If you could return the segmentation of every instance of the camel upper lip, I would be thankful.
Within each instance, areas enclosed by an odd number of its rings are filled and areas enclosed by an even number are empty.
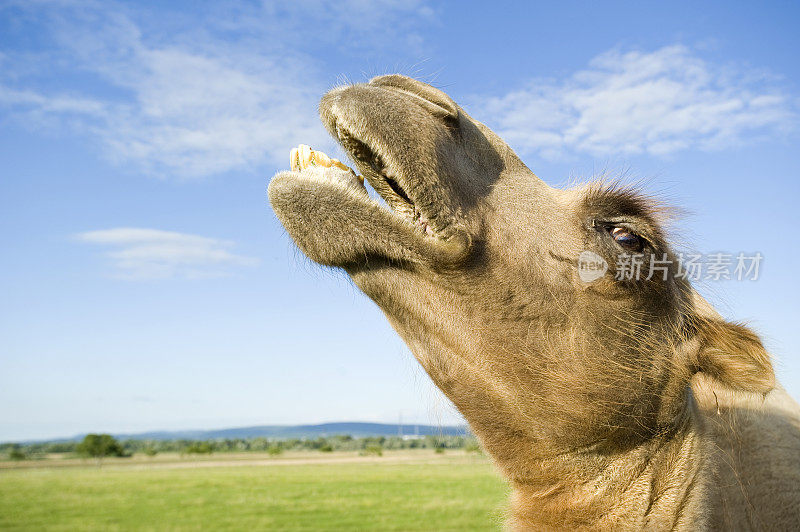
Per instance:
[[[396,214],[410,222],[428,236],[441,236],[440,229],[433,226],[428,215],[420,209],[414,198],[414,183],[407,183],[401,171],[391,163],[391,155],[376,143],[367,140],[368,135],[359,135],[350,128],[343,124],[339,117],[334,116],[334,122],[331,129],[335,137],[361,172],[365,179],[392,210]]]

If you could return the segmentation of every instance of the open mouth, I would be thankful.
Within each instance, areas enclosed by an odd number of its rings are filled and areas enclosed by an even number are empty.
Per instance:
[[[450,124],[441,122],[446,104],[430,109],[443,96],[423,94],[411,99],[418,91],[414,87],[398,88],[379,80],[365,85],[350,85],[333,89],[322,98],[319,108],[320,117],[326,129],[340,144],[350,160],[344,164],[303,144],[292,150],[290,156],[291,171],[277,173],[269,183],[269,199],[279,219],[301,250],[313,260],[324,265],[347,268],[357,268],[379,264],[391,267],[415,264],[444,269],[462,265],[473,254],[473,238],[467,227],[464,211],[451,187],[456,186],[454,172],[460,170],[460,161],[450,165],[453,154],[444,152],[441,143],[461,140],[458,136],[450,138]],[[448,116],[457,117],[458,110],[453,103]],[[403,102],[421,107],[404,108]],[[424,103],[430,99],[434,100],[430,106]]]
[[[430,222],[428,217],[422,212],[413,198],[413,190],[404,182],[399,173],[378,152],[339,123],[336,123],[335,130],[337,139],[361,172],[365,180],[386,203],[393,212],[409,222],[427,236],[438,237],[438,233]]]

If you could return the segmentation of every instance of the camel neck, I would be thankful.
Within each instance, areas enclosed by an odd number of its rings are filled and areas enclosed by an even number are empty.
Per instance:
[[[512,522],[513,529],[671,529],[685,523],[697,523],[699,513],[696,509],[702,481],[700,462],[702,441],[690,418],[679,429],[668,435],[657,436],[630,450],[617,454],[588,451],[541,461],[539,470],[529,478],[513,480]]]

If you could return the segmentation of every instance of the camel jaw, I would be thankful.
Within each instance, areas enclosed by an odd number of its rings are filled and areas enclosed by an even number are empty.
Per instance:
[[[378,266],[400,266],[413,263],[434,265],[438,267],[454,267],[464,261],[470,248],[470,241],[465,233],[458,232],[445,239],[428,236],[404,218],[370,198],[364,189],[360,192],[344,184],[338,178],[307,172],[286,171],[275,174],[268,187],[269,200],[277,216],[298,247],[312,260],[323,265],[355,270]]]

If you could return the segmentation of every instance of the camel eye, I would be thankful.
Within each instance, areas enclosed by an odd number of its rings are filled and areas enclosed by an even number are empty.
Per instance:
[[[624,249],[631,252],[638,252],[642,250],[644,246],[644,242],[642,238],[626,228],[618,226],[611,228],[610,233],[613,239]]]

